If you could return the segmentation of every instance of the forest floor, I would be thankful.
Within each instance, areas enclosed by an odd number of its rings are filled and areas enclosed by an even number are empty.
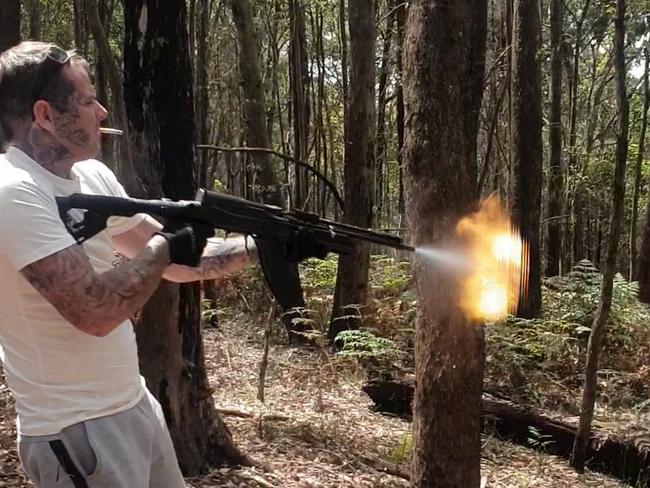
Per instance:
[[[264,342],[264,324],[251,322],[250,315],[222,317],[220,329],[206,329],[204,336],[207,367],[216,403],[240,448],[266,468],[218,469],[205,476],[188,479],[188,488],[221,487],[277,487],[290,488],[325,487],[329,488],[358,487],[406,487],[410,444],[410,424],[400,419],[388,417],[371,411],[371,402],[360,388],[364,378],[360,369],[348,360],[344,361],[331,357],[322,349],[310,350],[288,347],[280,340],[272,341],[266,378],[265,403],[257,401],[259,368]],[[577,474],[569,468],[565,460],[485,436],[483,440],[482,476],[486,487],[618,487],[627,486],[597,473]],[[32,486],[23,476],[15,449],[15,430],[13,403],[3,378],[0,377],[0,487],[24,488]],[[385,472],[387,467],[393,474]]]

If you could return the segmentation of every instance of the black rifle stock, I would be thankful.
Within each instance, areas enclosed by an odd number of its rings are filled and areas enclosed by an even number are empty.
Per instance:
[[[329,251],[339,254],[346,254],[353,251],[358,240],[386,246],[401,250],[414,251],[413,247],[406,244],[399,237],[320,218],[313,214],[295,211],[287,212],[277,207],[254,202],[213,191],[199,190],[194,201],[147,200],[96,195],[76,194],[56,199],[60,214],[68,230],[79,244],[107,228],[107,219],[112,216],[132,216],[142,213],[167,220],[189,223],[201,223],[231,233],[251,235],[255,240],[261,266],[267,281],[279,305],[286,310],[297,307],[305,307],[296,263],[287,260],[287,246],[301,232],[306,232]],[[82,210],[82,214],[75,215],[74,209]]]

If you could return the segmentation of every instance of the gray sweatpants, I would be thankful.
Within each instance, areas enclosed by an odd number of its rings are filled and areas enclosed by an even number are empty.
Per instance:
[[[179,488],[185,487],[161,407],[155,398],[148,391],[137,405],[124,412],[79,423],[66,428],[58,434],[43,436],[19,436],[18,443],[20,459],[24,469],[35,486],[41,488]]]

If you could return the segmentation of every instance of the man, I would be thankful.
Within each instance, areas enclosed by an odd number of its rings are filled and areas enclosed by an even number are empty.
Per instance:
[[[100,145],[100,124],[108,114],[97,99],[88,75],[87,61],[50,43],[24,42],[0,54],[0,128],[8,144],[6,154],[0,156],[0,340],[0,355],[8,383],[16,400],[19,454],[23,467],[37,487],[176,488],[185,486],[159,403],[147,390],[139,373],[135,337],[130,318],[145,304],[162,278],[178,282],[212,278],[240,269],[250,262],[256,247],[242,238],[206,242],[208,230],[190,226],[168,233],[151,217],[111,218],[107,229],[79,246],[69,235],[58,214],[54,198],[76,192],[120,196],[127,195],[108,167],[93,159]],[[114,249],[132,259],[114,267]]]

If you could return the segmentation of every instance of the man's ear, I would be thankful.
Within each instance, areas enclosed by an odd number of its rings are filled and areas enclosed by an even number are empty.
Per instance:
[[[42,129],[49,132],[55,132],[54,124],[53,111],[53,107],[47,101],[43,100],[37,100],[34,104],[32,108],[33,118],[34,116],[34,122],[38,124]]]

